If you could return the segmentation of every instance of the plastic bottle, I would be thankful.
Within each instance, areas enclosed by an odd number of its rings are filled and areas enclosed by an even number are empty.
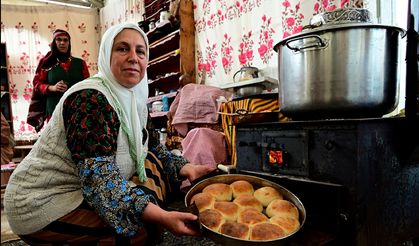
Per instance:
[[[169,100],[167,96],[163,96],[162,99],[163,106],[162,107],[162,111],[165,112],[169,111]]]

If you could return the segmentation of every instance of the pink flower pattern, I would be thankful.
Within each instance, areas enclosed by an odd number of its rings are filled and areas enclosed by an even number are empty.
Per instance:
[[[304,20],[304,16],[300,11],[300,2],[297,3],[294,7],[294,9],[292,9],[289,0],[284,0],[282,4],[285,8],[282,12],[282,20],[283,38],[285,38],[291,35],[301,32],[303,27],[302,24],[303,18]]]
[[[314,11],[313,15],[314,15],[327,11],[331,11],[336,9],[336,7],[335,0],[316,0],[316,2],[314,5]],[[344,3],[345,1],[346,0],[341,1]]]
[[[228,74],[232,69],[232,65],[233,55],[232,57],[233,48],[231,45],[231,36],[227,36],[229,35],[226,33],[224,35],[224,39],[221,45],[222,63],[222,64],[225,74]]]
[[[33,86],[31,81],[30,80],[26,80],[26,83],[24,88],[23,97],[26,100],[24,101],[30,102],[33,91]]]
[[[200,76],[198,77],[204,77],[206,76],[210,78],[214,76],[215,74],[215,69],[217,66],[216,59],[218,56],[218,54],[216,50],[216,44],[214,44],[210,45],[208,39],[207,41],[206,51],[206,55],[205,59],[204,56],[201,52],[197,52],[198,62],[198,72]]]
[[[239,50],[238,48],[239,54],[238,58],[241,65],[244,66],[251,66],[254,57],[253,52],[253,40],[251,39],[252,35],[252,33],[250,30],[247,34],[243,35],[241,43],[239,45]]]
[[[18,99],[18,95],[19,89],[17,89],[16,85],[17,84],[12,81],[10,81],[10,85],[9,92],[11,96],[12,103],[17,103]]]
[[[273,54],[273,48],[272,50],[273,44],[273,40],[272,36],[275,31],[271,26],[271,18],[267,18],[264,14],[262,17],[263,24],[262,24],[260,33],[259,38],[259,45],[258,52],[260,57],[263,62],[263,63],[267,64],[272,56]]]
[[[50,32],[53,33],[56,29],[56,24],[55,26],[54,22],[52,22],[48,25],[48,29],[50,29]]]
[[[207,30],[207,28],[212,29],[217,27],[224,23],[227,20],[233,20],[241,17],[245,13],[251,12],[252,10],[261,6],[263,1],[261,0],[237,0],[233,1],[223,0],[204,0],[201,6],[203,11],[202,17],[194,21],[195,28],[198,33],[203,32]],[[210,6],[211,1],[218,1],[220,8],[212,12],[211,5]],[[195,4],[193,8],[198,8]]]

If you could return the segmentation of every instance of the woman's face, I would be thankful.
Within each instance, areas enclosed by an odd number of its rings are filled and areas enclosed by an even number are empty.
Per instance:
[[[69,40],[68,36],[64,35],[60,35],[55,38],[55,43],[57,48],[59,52],[63,53],[67,53],[69,46],[70,43]]]
[[[111,59],[110,64],[111,70],[116,80],[124,87],[131,88],[138,84],[141,80],[144,77],[148,61],[147,62],[146,46],[145,42],[141,34],[137,31],[133,29],[124,29],[115,37],[111,53]]]

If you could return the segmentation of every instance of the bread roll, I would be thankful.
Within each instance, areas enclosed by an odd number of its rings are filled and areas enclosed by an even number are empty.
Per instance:
[[[230,202],[223,202],[219,201],[221,202],[215,202],[214,205],[214,209],[218,210],[223,216],[226,221],[236,221],[238,216],[239,211],[239,207],[236,203]]]
[[[266,209],[266,213],[269,217],[278,216],[284,217],[293,218],[297,220],[299,219],[299,213],[297,207],[292,203],[286,200],[279,199],[275,199],[277,200],[274,200],[268,205]]]
[[[258,189],[254,192],[254,197],[261,202],[264,207],[267,207],[271,201],[275,200],[276,199],[283,199],[283,197],[281,193],[276,189],[272,187],[265,186]]]
[[[282,228],[277,225],[267,222],[263,223],[261,223],[254,225],[251,229],[251,231],[249,239],[252,240],[272,240],[280,238],[286,236],[286,235]]]
[[[215,197],[216,201],[231,201],[232,199],[232,191],[230,185],[222,183],[214,183],[205,187],[202,191],[204,193],[208,193]]]
[[[262,213],[252,208],[247,208],[239,213],[237,220],[237,222],[243,223],[248,225],[252,225],[263,222],[269,222],[269,220],[267,216]]]
[[[233,194],[233,198],[237,198],[239,195],[244,194],[249,194],[253,195],[254,191],[253,185],[247,181],[243,180],[239,180],[230,184]]]
[[[237,238],[245,240],[248,240],[249,238],[250,229],[248,225],[246,224],[241,223],[237,222],[230,221],[223,223],[220,229],[220,233],[226,235]]]
[[[263,208],[262,204],[252,195],[248,194],[243,194],[233,200],[234,204],[235,203],[240,206],[239,207],[241,211],[247,208],[252,208],[260,212],[262,212]]]
[[[199,212],[201,212],[207,209],[213,208],[215,201],[215,199],[211,194],[207,193],[198,193],[194,195],[191,200],[191,204],[195,203],[196,207],[197,207]]]
[[[212,209],[209,209],[205,210],[199,214],[199,218],[200,222],[212,230],[218,232],[221,226],[225,221],[222,215],[218,210]]]
[[[278,215],[271,218],[270,217],[270,222],[273,224],[275,224],[281,227],[287,235],[290,234],[295,231],[300,227],[300,224],[298,220],[293,218],[283,217],[280,216],[282,215]]]

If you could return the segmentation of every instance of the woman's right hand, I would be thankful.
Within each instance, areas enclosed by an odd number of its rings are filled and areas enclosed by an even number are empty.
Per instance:
[[[162,220],[162,226],[164,227],[172,233],[177,236],[187,235],[190,236],[199,236],[200,234],[199,228],[195,227],[193,222],[197,222],[198,218],[197,216],[191,213],[180,212],[174,211],[169,211],[168,210],[166,219]]]
[[[62,80],[58,82],[54,85],[52,85],[48,86],[48,90],[52,92],[60,92],[64,93],[68,88],[67,84]]]
[[[149,203],[145,208],[141,219],[145,222],[149,222],[161,225],[166,229],[175,235],[180,236],[178,235],[199,236],[200,232],[197,227],[193,225],[198,219],[196,215],[189,213],[173,211],[167,211],[152,203]]]

